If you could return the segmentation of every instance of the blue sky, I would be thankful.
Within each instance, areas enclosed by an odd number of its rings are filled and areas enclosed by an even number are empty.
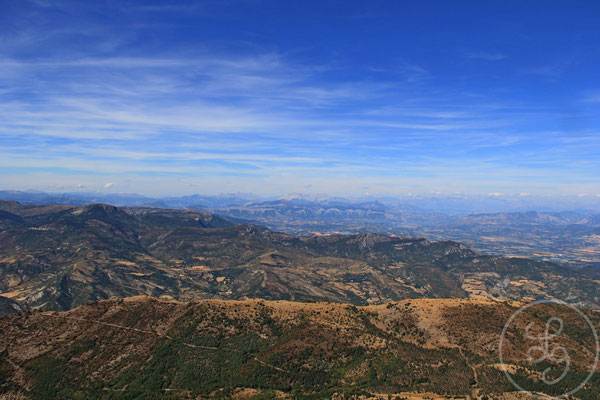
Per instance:
[[[412,193],[567,194],[600,197],[600,4],[595,1],[242,1],[108,1],[0,0],[0,189],[23,189],[133,192],[150,195],[181,195],[194,193],[251,192],[269,195],[296,192],[356,195],[369,194],[392,195]]]

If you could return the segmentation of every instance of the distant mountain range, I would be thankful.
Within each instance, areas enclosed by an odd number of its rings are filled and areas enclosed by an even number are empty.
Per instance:
[[[265,226],[270,229],[298,235],[377,233],[409,237],[423,237],[433,240],[453,240],[463,242],[486,254],[528,257],[578,267],[596,266],[600,268],[600,212],[592,210],[542,211],[522,211],[487,213],[476,213],[472,212],[455,214],[441,211],[448,209],[440,199],[432,198],[402,202],[397,199],[347,199],[322,195],[311,196],[294,194],[278,199],[264,200],[250,194],[231,194],[212,196],[196,195],[156,199],[134,195],[108,194],[51,194],[8,191],[0,192],[0,199],[10,199],[26,204],[48,204],[79,205],[106,202],[120,206],[136,206],[200,210],[223,217],[233,222]],[[448,203],[462,201],[465,206],[467,199],[448,198]],[[492,195],[492,200],[486,198],[485,202],[501,202]],[[431,211],[432,202],[440,208],[436,211]],[[516,207],[503,200],[507,209]],[[476,197],[475,202],[483,199]]]
[[[509,300],[556,298],[579,303],[592,308],[600,308],[600,282],[591,270],[573,270],[550,263],[518,258],[506,258],[481,255],[462,244],[450,241],[433,242],[420,238],[404,238],[373,233],[347,235],[295,236],[249,225],[238,225],[220,217],[199,211],[133,207],[120,208],[103,204],[80,206],[55,205],[45,206],[25,205],[12,201],[2,201],[0,205],[0,296],[11,300],[9,307],[67,310],[94,300],[141,295],[181,300],[262,298],[272,300],[321,301],[347,302],[359,305],[376,304],[410,298],[470,297]]]
[[[74,205],[82,205],[100,203],[107,203],[119,206],[135,206],[183,208],[187,208],[193,205],[203,208],[206,207],[220,207],[238,204],[243,204],[254,201],[258,201],[260,197],[250,194],[238,193],[240,194],[227,194],[212,196],[193,195],[176,197],[153,198],[136,194],[100,193],[87,193],[83,192],[73,193],[61,193],[55,194],[40,192],[6,191],[0,191],[0,200],[12,200],[17,201],[23,204],[51,204]]]
[[[280,200],[308,204],[355,204],[377,202],[385,205],[388,211],[399,211],[419,213],[441,213],[455,216],[486,213],[503,213],[524,212],[532,210],[540,210],[546,212],[560,212],[566,210],[576,210],[589,214],[600,214],[600,196],[551,196],[507,195],[491,194],[487,195],[451,194],[386,196],[376,196],[368,195],[357,197],[332,196],[325,194],[312,195],[297,193],[281,196],[267,196],[248,193],[230,193],[214,195],[205,195],[199,194],[180,196],[170,196],[152,197],[136,194],[88,192],[79,191],[75,192],[51,193],[31,191],[0,190],[0,200],[14,200],[26,204],[58,204],[81,205],[97,203],[107,203],[119,206],[145,206],[169,208],[219,208]]]

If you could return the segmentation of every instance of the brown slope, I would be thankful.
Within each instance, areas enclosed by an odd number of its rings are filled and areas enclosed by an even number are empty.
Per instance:
[[[498,368],[498,341],[504,324],[517,308],[514,304],[468,299],[426,299],[363,307],[329,303],[268,302],[260,300],[234,301],[209,300],[191,303],[166,302],[144,297],[105,301],[84,306],[65,313],[36,312],[10,315],[0,318],[0,350],[4,379],[0,384],[4,391],[27,393],[33,398],[77,393],[85,398],[100,398],[112,393],[131,398],[167,398],[191,395],[200,398],[225,396],[243,388],[280,390],[285,396],[313,394],[323,399],[335,392],[395,393],[408,392],[434,392],[448,396],[466,396],[477,393],[499,399],[498,394],[515,391]],[[516,321],[521,330],[531,322],[542,329],[548,315],[559,315],[569,324],[569,331],[554,344],[575,348],[589,344],[590,336],[567,308],[551,306],[535,312],[524,312]],[[525,368],[517,374],[529,384],[538,371],[526,361],[527,348],[535,343],[514,335],[506,353],[511,368]],[[574,359],[573,370],[589,371],[592,360],[589,354],[581,351]],[[600,380],[592,380],[585,392],[589,396],[600,394]],[[593,312],[590,316],[598,328],[600,318]]]

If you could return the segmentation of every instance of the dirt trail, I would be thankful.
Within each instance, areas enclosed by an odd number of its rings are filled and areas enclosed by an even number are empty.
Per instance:
[[[477,369],[486,364],[480,363],[473,366],[469,361],[468,357],[465,355],[462,347],[458,347],[459,352],[466,363],[471,369],[473,373],[473,377],[474,383],[471,390],[471,395],[473,399],[478,399],[480,394],[479,380],[478,373]]]
[[[147,331],[135,328],[93,320],[90,320],[82,318],[71,317],[50,312],[43,312],[42,315],[49,317],[60,319],[64,319],[95,324],[104,326],[132,331],[140,333],[153,335],[161,338],[174,339],[172,336],[151,331]],[[186,343],[181,344],[190,348],[212,350],[220,350],[240,353],[237,350],[220,348],[208,346],[202,346]],[[290,372],[278,367],[274,366],[260,360],[254,356],[253,360],[262,365],[271,368],[280,372],[288,373]]]
[[[132,331],[140,333],[148,334],[163,338],[170,339],[174,339],[171,336],[151,331],[147,331],[135,328],[114,324],[98,321],[66,316],[49,312],[43,312],[42,315],[59,319],[65,319],[72,320],[100,325],[110,327]],[[181,343],[184,345],[191,348],[207,349],[212,350],[220,350],[216,347],[192,345],[194,344]]]

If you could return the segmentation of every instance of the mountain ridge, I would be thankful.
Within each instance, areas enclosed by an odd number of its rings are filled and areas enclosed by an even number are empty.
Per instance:
[[[85,305],[66,312],[26,312],[0,317],[0,392],[25,395],[33,399],[56,398],[157,398],[172,399],[185,398],[208,399],[244,398],[349,399],[378,399],[382,397],[420,399],[430,396],[437,399],[476,398],[514,400],[516,392],[506,379],[499,361],[498,345],[503,325],[521,304],[480,299],[414,299],[384,304],[358,307],[339,303],[304,303],[256,299],[240,301],[210,299],[190,303],[159,300],[144,296],[106,300]],[[591,337],[582,334],[585,322],[574,320],[568,306],[544,305],[534,311],[524,310],[514,322],[521,330],[530,324],[542,328],[548,316],[560,316],[571,324],[571,328],[556,343],[577,351],[569,378],[548,390],[557,395],[572,381],[585,377],[593,361],[585,351]],[[527,348],[537,342],[516,336],[505,344],[504,362],[514,378],[527,387],[543,387],[535,379],[544,368],[527,361]],[[593,400],[600,394],[600,379],[596,376],[577,395],[578,399]],[[592,312],[588,317],[598,327],[600,316]]]
[[[55,310],[66,310],[94,300],[141,295],[178,299],[185,301],[209,298],[234,299],[261,297],[267,300],[330,301],[360,305],[384,303],[408,298],[443,297],[478,297],[503,300],[555,298],[595,308],[600,307],[599,282],[591,270],[573,270],[549,263],[517,258],[505,258],[482,255],[462,244],[450,241],[433,242],[422,238],[407,238],[371,233],[348,235],[297,236],[248,225],[237,225],[217,216],[194,210],[179,210],[138,207],[120,208],[109,205],[65,206],[44,206],[22,205],[12,202],[0,202],[0,210],[13,213],[25,223],[0,229],[0,295],[26,308],[33,307]]]

